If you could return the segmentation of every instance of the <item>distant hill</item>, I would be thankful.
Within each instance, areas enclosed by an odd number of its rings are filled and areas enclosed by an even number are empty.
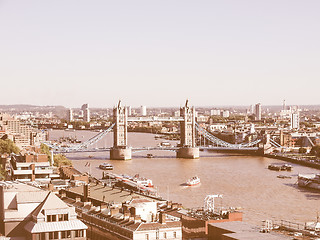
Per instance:
[[[13,105],[0,105],[0,112],[13,113],[32,112],[46,113],[51,112],[56,115],[60,117],[65,117],[66,115],[67,108],[66,108],[63,106],[41,106],[31,105],[19,104],[15,104]]]

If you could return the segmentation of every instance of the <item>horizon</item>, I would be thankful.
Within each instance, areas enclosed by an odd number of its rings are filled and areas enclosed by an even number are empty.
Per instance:
[[[5,107],[20,107],[18,106],[24,107],[22,106],[31,107],[42,107],[40,108],[47,107],[51,107],[55,108],[58,107],[62,107],[68,109],[81,109],[81,104],[80,106],[72,107],[68,107],[61,105],[42,105],[22,104],[0,104],[0,108]],[[246,105],[203,105],[199,106],[191,104],[190,105],[190,106],[194,106],[196,108],[247,108],[255,105],[256,104]],[[123,104],[123,106],[128,107],[130,107],[134,109],[136,108],[140,108],[142,106],[146,106],[148,110],[149,109],[160,108],[179,108],[183,106],[184,105],[174,106],[150,106],[146,105],[134,106],[126,104]],[[289,107],[298,106],[299,108],[304,107],[319,107],[320,109],[320,104],[304,104],[300,105],[292,104],[287,104],[284,106]],[[100,107],[92,106],[91,107],[89,103],[89,109],[110,109],[114,108],[117,104],[114,104],[114,106],[104,107]],[[283,105],[265,105],[261,104],[261,107],[264,108],[272,107],[277,108],[281,107],[282,109]]]

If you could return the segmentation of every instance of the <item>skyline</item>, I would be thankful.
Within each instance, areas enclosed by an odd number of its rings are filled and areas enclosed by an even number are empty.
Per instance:
[[[120,98],[125,105],[156,107],[171,107],[183,105],[186,98],[194,106],[228,106],[233,105],[248,106],[259,102],[263,105],[281,105],[285,98],[288,105],[316,105],[320,103],[317,99],[320,75],[319,60],[320,54],[318,25],[320,17],[317,11],[320,6],[319,1],[270,1],[266,2],[246,1],[202,2],[184,1],[165,1],[157,2],[141,1],[129,2],[95,1],[93,5],[87,1],[61,1],[47,2],[32,0],[26,2],[21,0],[13,1],[0,1],[0,79],[3,84],[0,105],[22,104],[78,107],[87,102],[93,108],[109,108],[115,105]]]

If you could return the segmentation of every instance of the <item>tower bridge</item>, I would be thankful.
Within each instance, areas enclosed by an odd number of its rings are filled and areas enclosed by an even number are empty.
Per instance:
[[[159,117],[155,116],[137,117],[129,117],[127,108],[121,105],[121,100],[113,110],[113,122],[107,130],[99,133],[95,136],[80,144],[76,144],[69,147],[63,147],[47,143],[46,144],[55,152],[83,152],[110,151],[110,159],[125,160],[131,159],[132,152],[150,150],[158,150],[175,151],[178,158],[186,158],[190,159],[199,158],[199,150],[202,149],[223,150],[238,151],[242,150],[247,151],[256,151],[259,149],[266,149],[267,144],[269,149],[273,143],[269,138],[258,139],[253,142],[241,144],[232,144],[224,141],[214,136],[199,125],[196,121],[196,114],[195,107],[190,107],[187,100],[184,106],[180,108],[180,117]],[[176,147],[148,147],[132,148],[127,145],[128,136],[128,122],[180,122],[180,144]],[[111,148],[91,149],[89,147],[96,143],[112,130],[113,130],[113,145]],[[212,145],[208,146],[196,146],[196,135],[198,134],[202,136]]]

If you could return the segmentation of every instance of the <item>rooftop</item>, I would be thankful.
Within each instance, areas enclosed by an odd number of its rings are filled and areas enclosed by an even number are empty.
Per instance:
[[[143,199],[154,201],[154,200],[158,201],[162,201],[163,200],[153,198],[145,195],[123,189],[117,188],[113,188],[108,186],[104,186],[100,184],[94,185],[96,184],[91,184],[90,187],[90,198],[93,199],[97,200],[101,202],[108,202],[119,203],[128,202],[134,199],[139,199],[138,201],[144,201],[146,200],[140,200]],[[83,196],[84,194],[83,186],[79,186],[72,188],[68,189],[69,192],[72,192]]]

